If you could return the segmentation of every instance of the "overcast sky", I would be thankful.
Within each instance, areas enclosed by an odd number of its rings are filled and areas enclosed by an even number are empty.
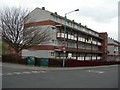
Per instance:
[[[77,9],[81,10],[79,12],[75,12],[68,15],[67,14],[67,18],[72,19],[70,20],[75,20],[75,22],[80,23],[83,25],[87,25],[87,27],[99,32],[107,32],[109,36],[110,37],[115,39],[118,40],[118,4],[119,0],[0,0],[0,9],[4,9],[6,7],[17,7],[30,8],[28,9],[32,10],[37,7],[45,7],[46,9],[47,10],[53,12],[57,12],[59,15],[64,16],[64,14],[68,12],[73,10]]]

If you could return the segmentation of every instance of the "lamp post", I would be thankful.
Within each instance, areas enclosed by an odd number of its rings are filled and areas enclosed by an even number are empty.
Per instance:
[[[64,20],[65,18],[64,27],[64,41],[63,46],[64,44],[63,50],[64,48],[63,53],[64,54],[63,61],[63,68],[65,65],[65,60],[66,50],[65,49],[66,45],[65,41],[66,41],[65,35],[66,37],[65,33],[66,35],[66,24],[67,18],[67,14],[69,14],[73,12],[79,11],[79,9],[76,9],[76,10],[66,13],[65,14]]]

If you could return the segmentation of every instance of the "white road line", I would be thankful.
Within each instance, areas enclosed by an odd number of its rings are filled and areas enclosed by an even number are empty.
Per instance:
[[[32,71],[30,72],[16,72],[10,73],[0,74],[0,76],[5,75],[15,75],[26,74],[39,73],[46,73],[46,71]]]
[[[33,73],[41,73],[38,71],[30,71]]]
[[[46,71],[41,71],[41,73],[46,73]]]
[[[13,73],[4,73],[7,75],[13,75]]]
[[[27,74],[31,74],[31,72],[23,72],[21,73]]]
[[[33,73],[46,73],[46,71],[30,71]]]
[[[4,75],[0,73],[0,76]]]
[[[19,75],[23,73],[19,72],[14,72],[14,74],[15,74]]]
[[[105,73],[103,71],[99,71],[98,73]]]
[[[91,70],[87,70],[88,72],[99,73],[105,73],[102,71],[97,71]]]
[[[91,72],[91,70],[86,70],[89,72]]]

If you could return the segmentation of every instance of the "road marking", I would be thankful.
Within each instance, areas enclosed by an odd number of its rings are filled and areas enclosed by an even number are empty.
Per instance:
[[[105,73],[103,71],[99,71],[98,73]]]
[[[46,73],[46,71],[30,71],[33,73]]]
[[[46,71],[41,71],[42,73],[46,73]]]
[[[31,74],[31,72],[23,72],[21,73],[27,74]]]
[[[35,71],[30,71],[33,73],[39,73],[41,72]]]
[[[87,70],[88,72],[99,73],[104,73],[104,71],[97,71],[91,70]]]
[[[10,73],[0,74],[0,76],[5,75],[17,75],[24,74],[28,74],[37,73],[35,74],[40,73],[46,73],[46,71],[32,71],[28,72],[14,72]]]
[[[13,73],[4,73],[7,75],[13,75]]]
[[[0,73],[0,76],[4,75]]]
[[[23,73],[19,72],[14,72],[14,74],[15,74],[19,75]]]

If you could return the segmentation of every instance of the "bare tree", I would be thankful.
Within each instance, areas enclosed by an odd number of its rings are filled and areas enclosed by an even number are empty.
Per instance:
[[[2,40],[8,44],[15,50],[17,54],[23,49],[31,47],[31,46],[41,44],[41,43],[49,40],[50,39],[48,29],[50,27],[38,27],[34,28],[29,26],[26,28],[24,27],[26,26],[24,26],[27,21],[29,21],[29,18],[25,18],[28,13],[28,10],[24,10],[20,8],[10,8],[12,9],[8,8],[10,9],[5,9],[1,14],[0,20],[1,22],[0,26],[2,30]]]

